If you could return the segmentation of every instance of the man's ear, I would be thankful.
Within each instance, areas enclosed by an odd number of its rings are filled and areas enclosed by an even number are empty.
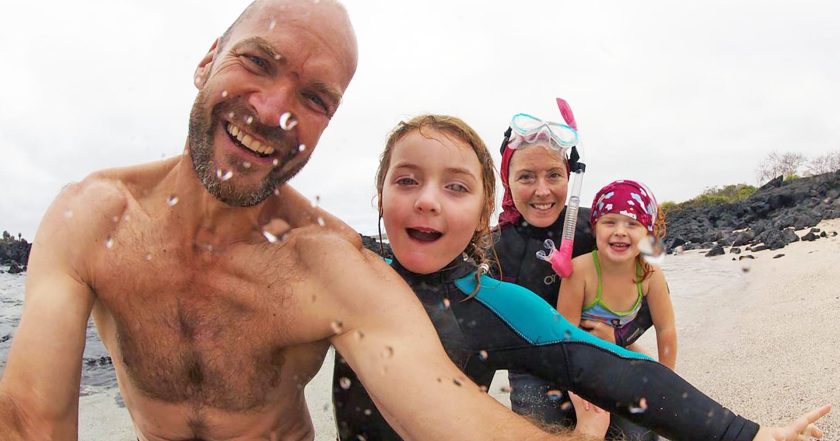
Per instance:
[[[218,49],[219,39],[217,38],[212,45],[205,56],[201,60],[198,65],[195,72],[194,79],[195,86],[199,89],[203,87],[207,80],[212,69],[213,63],[217,54]]]

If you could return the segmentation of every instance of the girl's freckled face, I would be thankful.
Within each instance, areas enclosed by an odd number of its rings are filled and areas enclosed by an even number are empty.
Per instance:
[[[416,130],[408,134],[395,144],[382,191],[383,220],[390,244],[396,257],[405,268],[415,273],[426,274],[440,270],[464,251],[473,235],[480,226],[484,200],[482,174],[478,158],[470,146],[464,142],[434,129],[424,129],[422,133]]]

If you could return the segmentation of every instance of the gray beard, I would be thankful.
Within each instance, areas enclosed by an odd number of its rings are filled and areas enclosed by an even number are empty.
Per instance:
[[[214,134],[219,120],[218,116],[221,112],[219,104],[214,108],[210,118],[205,117],[203,111],[206,106],[206,97],[203,91],[200,91],[194,103],[190,116],[188,141],[189,151],[193,166],[202,184],[209,193],[218,200],[230,206],[247,207],[255,206],[265,200],[274,193],[275,189],[287,182],[301,170],[308,160],[295,165],[290,168],[285,167],[294,157],[297,150],[293,148],[288,149],[291,153],[276,167],[268,174],[256,188],[238,188],[233,184],[234,179],[224,181],[217,176],[218,168],[213,160],[214,146],[213,148]],[[246,172],[244,168],[240,170],[233,170],[234,173]]]

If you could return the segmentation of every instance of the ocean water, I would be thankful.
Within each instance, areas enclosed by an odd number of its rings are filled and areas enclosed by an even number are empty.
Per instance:
[[[8,352],[13,341],[23,308],[25,273],[15,274],[7,274],[8,267],[0,267],[3,272],[0,275],[0,374],[5,369]],[[116,388],[116,377],[107,352],[97,335],[92,320],[90,320],[87,327],[86,336],[86,345],[82,362],[81,395],[87,395],[111,389]]]

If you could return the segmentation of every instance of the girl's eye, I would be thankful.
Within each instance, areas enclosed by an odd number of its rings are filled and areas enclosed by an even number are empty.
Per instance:
[[[461,184],[458,183],[448,184],[447,188],[453,191],[458,192],[465,192],[463,193],[469,192],[469,189],[465,186]]]
[[[402,177],[404,178],[400,178],[395,181],[396,185],[403,186],[407,186],[416,184],[416,180],[410,177]]]

